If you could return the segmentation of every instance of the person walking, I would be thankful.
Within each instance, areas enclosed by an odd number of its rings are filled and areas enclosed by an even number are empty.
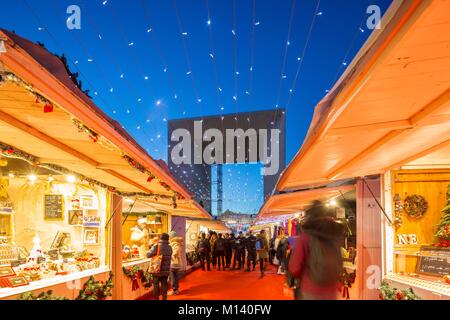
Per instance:
[[[224,238],[225,250],[225,258],[226,264],[225,268],[230,269],[233,251],[233,246],[232,241],[235,241],[231,239],[231,234],[226,233]]]
[[[222,266],[222,271],[225,271],[225,245],[224,240],[221,233],[219,233],[217,238],[214,243],[214,253],[217,260],[217,265],[218,269],[216,270],[220,271]]]
[[[256,258],[257,254],[256,249],[256,243],[257,239],[250,230],[246,239],[247,259],[247,267],[246,271],[249,272],[250,270],[250,266],[252,263],[253,268],[252,270],[254,271],[256,267]]]
[[[235,270],[236,268],[236,263],[240,269],[239,262],[240,257],[239,259],[238,241],[239,241],[236,236],[232,233],[230,237],[230,242],[232,247],[233,259],[233,264],[231,270]]]
[[[172,248],[171,268],[170,275],[170,281],[172,290],[167,294],[172,295],[179,295],[179,278],[182,267],[182,253],[183,239],[182,237],[178,237],[175,231],[171,231],[169,234],[170,238],[169,243]]]
[[[301,227],[301,232],[296,241],[290,257],[289,270],[293,277],[298,278],[299,285],[297,299],[302,300],[333,300],[337,299],[339,283],[339,279],[342,273],[343,265],[342,257],[340,247],[341,242],[344,236],[344,226],[325,214],[325,210],[320,202],[315,202],[310,211],[306,213],[305,220]]]
[[[278,274],[285,275],[287,270],[287,255],[289,244],[288,240],[285,234],[283,229],[281,229],[278,238],[276,252],[276,256],[279,262]]]
[[[217,257],[214,250],[214,244],[217,239],[217,234],[214,232],[213,231],[210,235],[209,244],[210,244],[211,252],[211,260],[213,269],[215,269],[217,265]]]
[[[171,265],[172,249],[169,243],[169,236],[167,233],[163,233],[160,238],[158,244],[152,246],[150,250],[147,254],[147,258],[153,257],[157,255],[161,255],[162,259],[159,273],[153,274],[153,285],[154,299],[158,301],[161,294],[163,300],[167,300],[168,283],[168,279],[171,269]]]
[[[246,239],[242,231],[239,232],[238,241],[238,248],[239,252],[238,256],[239,260],[239,270],[242,266],[243,270],[245,268],[246,250]]]
[[[269,246],[265,230],[263,230],[265,229],[261,230],[257,237],[257,240],[255,245],[258,256],[260,268],[260,278],[263,278],[265,273],[265,260],[268,259],[268,254]]]
[[[196,246],[196,250],[200,260],[201,268],[204,272],[205,270],[205,261],[208,272],[209,271],[211,270],[210,265],[210,252],[211,250],[210,245],[208,239],[206,239],[206,237],[205,233],[201,233],[201,237],[197,242]]]

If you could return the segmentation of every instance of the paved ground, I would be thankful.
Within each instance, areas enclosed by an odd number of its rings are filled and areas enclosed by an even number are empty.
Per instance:
[[[199,270],[193,272],[180,281],[180,295],[173,296],[169,296],[169,300],[238,300],[242,299],[255,300],[287,300],[292,299],[291,293],[284,288],[284,276],[277,275],[274,268],[269,267],[265,276],[261,279],[259,278],[260,274],[258,270],[252,272],[236,271],[219,271],[213,270],[208,272]]]

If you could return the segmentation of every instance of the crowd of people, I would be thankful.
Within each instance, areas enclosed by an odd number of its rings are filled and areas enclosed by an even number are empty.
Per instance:
[[[249,230],[246,235],[241,231],[236,235],[232,233],[217,233],[212,231],[207,235],[202,233],[196,244],[196,250],[199,258],[202,271],[209,271],[216,268],[218,271],[235,270],[255,271],[259,262],[260,277],[264,276],[266,260],[269,258],[269,251],[270,249],[265,230],[262,230],[255,235]]]
[[[233,233],[223,233],[210,232],[201,234],[196,244],[196,249],[202,271],[208,271],[214,269],[221,271],[243,270],[248,272],[255,271],[259,262],[260,278],[264,277],[267,263],[278,265],[278,274],[285,275],[288,285],[294,289],[295,299],[336,299],[343,265],[341,252],[341,248],[344,232],[344,227],[327,214],[320,202],[316,202],[308,211],[300,226],[300,233],[295,240],[295,244],[291,247],[283,229],[280,229],[277,235],[269,241],[265,229],[259,231],[256,235],[250,231],[245,234],[240,231],[236,237]],[[162,259],[159,272],[153,275],[154,300],[158,300],[161,295],[164,301],[168,294],[179,295],[179,278],[182,267],[182,254],[183,239],[179,237],[173,231],[169,234],[162,234],[159,241],[152,245],[147,255],[149,258],[158,256]],[[172,290],[168,293],[168,282],[169,276]]]

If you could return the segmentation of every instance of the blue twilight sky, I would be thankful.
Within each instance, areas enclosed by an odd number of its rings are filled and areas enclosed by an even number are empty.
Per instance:
[[[370,34],[365,23],[368,16],[366,10],[369,5],[378,5],[384,13],[392,0],[151,0],[10,0],[1,2],[0,27],[11,30],[33,41],[43,42],[50,51],[67,56],[72,70],[80,73],[84,88],[89,90],[96,104],[121,123],[154,158],[167,160],[167,119],[268,109],[280,107],[287,108],[287,162],[291,160],[301,145],[311,119],[314,107],[332,86]],[[224,167],[224,199],[224,208],[252,213],[257,211],[262,202],[262,196],[254,195],[261,183],[258,166],[231,166],[230,172]],[[78,5],[81,9],[81,30],[69,30],[66,26],[68,5]]]

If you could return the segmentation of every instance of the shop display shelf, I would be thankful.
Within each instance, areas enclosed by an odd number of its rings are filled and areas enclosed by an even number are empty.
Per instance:
[[[436,280],[426,277],[415,277],[406,275],[402,275],[393,273],[391,273],[386,276],[386,279],[395,282],[410,286],[414,288],[418,288],[432,292],[434,292],[445,296],[450,297],[450,285],[445,283],[440,280]]]

